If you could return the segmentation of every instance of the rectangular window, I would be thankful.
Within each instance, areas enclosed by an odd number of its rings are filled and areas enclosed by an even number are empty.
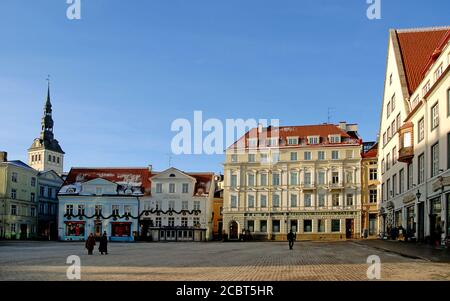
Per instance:
[[[297,145],[298,143],[298,138],[296,137],[288,137],[288,145]]]
[[[399,113],[396,118],[396,129],[399,130],[401,126],[401,117],[400,113]]]
[[[340,220],[338,219],[334,219],[332,220],[331,221],[331,231],[334,232],[340,232]]]
[[[305,172],[304,177],[304,184],[307,185],[311,185],[311,172]]]
[[[71,204],[66,204],[66,214],[71,215],[73,215],[73,205]]]
[[[119,215],[119,205],[112,205],[112,214],[115,215]]]
[[[248,139],[248,146],[252,148],[257,147],[258,141],[258,139],[256,138],[251,138],[253,139]]]
[[[297,194],[291,194],[291,198],[290,196],[291,202],[291,207],[297,207]]]
[[[32,177],[31,180],[31,185],[32,187],[36,187],[36,177]]]
[[[381,170],[382,174],[384,174],[386,170],[385,159],[383,159],[381,163]]]
[[[407,167],[408,176],[407,181],[407,186],[408,190],[412,188],[413,186],[413,164],[411,163],[409,163]]]
[[[352,206],[354,205],[354,201],[353,198],[354,198],[353,194],[347,194],[346,199],[347,206]]]
[[[305,152],[304,153],[304,160],[307,161],[311,160],[311,152],[307,151]]]
[[[280,196],[277,194],[273,194],[272,199],[272,204],[274,208],[279,208],[280,206]]]
[[[394,147],[392,153],[392,163],[394,166],[397,162],[397,147]]]
[[[420,184],[424,183],[425,177],[425,173],[424,158],[424,154],[422,153],[418,158],[418,184]]]
[[[255,199],[253,195],[248,195],[248,208],[254,208],[255,206]]]
[[[30,200],[31,202],[35,202],[36,198],[35,200],[35,193],[31,193],[30,196]]]
[[[260,204],[261,208],[267,208],[267,196],[265,195],[261,195],[260,198]]]
[[[237,208],[237,197],[235,195],[231,195],[230,200],[230,204],[231,208]]]
[[[181,226],[183,227],[187,227],[188,225],[188,218],[186,217],[182,217],[181,220]]]
[[[318,195],[318,206],[321,207],[325,207],[325,194],[322,193]]]
[[[391,140],[392,136],[391,127],[389,126],[387,130],[387,138],[388,142]]]
[[[439,174],[439,143],[435,143],[431,148],[431,176],[433,177]]]
[[[279,233],[280,231],[280,220],[273,220],[272,223],[273,227],[272,225],[272,229],[273,233]]]
[[[320,144],[319,143],[319,137],[317,136],[311,136],[313,137],[308,137],[308,143],[312,145]]]
[[[346,183],[351,184],[353,183],[353,172],[349,171],[347,172],[346,173]]]
[[[194,208],[193,209],[197,211],[201,210],[200,209],[200,201],[194,201],[193,206],[194,204]]]
[[[319,171],[318,176],[318,181],[319,185],[324,185],[325,183],[325,172],[321,171]]]
[[[435,128],[439,126],[439,107],[437,102],[431,109],[431,129],[434,130]]]
[[[269,162],[268,158],[268,154],[260,154],[260,159],[261,163],[267,163]]]
[[[18,181],[18,174],[16,172],[12,172],[12,182],[17,183]]]
[[[317,229],[319,233],[321,233],[325,232],[325,220],[320,219],[318,220],[317,221],[317,228],[319,229]]]
[[[280,155],[277,151],[276,153],[272,153],[272,163],[276,163],[280,161]]]
[[[352,150],[347,150],[346,153],[346,158],[349,159],[353,159],[354,157],[354,151]]]
[[[17,215],[17,205],[11,205],[11,211],[10,211],[13,216]]]
[[[310,193],[306,193],[305,195],[304,193],[304,207],[311,207],[312,203],[311,205],[312,197]]]
[[[15,189],[11,189],[11,197],[12,199],[16,199],[17,197],[17,190]]]
[[[387,118],[390,116],[391,112],[391,102],[388,102],[387,107]]]
[[[161,227],[162,223],[162,218],[160,217],[156,217],[155,224],[156,227]]]
[[[337,185],[335,184],[339,184],[339,172],[332,172],[332,184]]]
[[[267,186],[267,174],[261,174],[260,177],[260,183],[261,181],[260,185],[263,186]]]
[[[169,217],[168,220],[168,226],[170,227],[174,227],[175,225],[175,218],[173,217]]]
[[[253,187],[255,184],[255,175],[253,174],[248,174],[248,186]]]
[[[173,200],[169,200],[168,203],[168,209],[170,210],[174,210],[175,208],[175,201]]]
[[[162,193],[162,183],[157,183],[156,186],[156,193]]]
[[[399,172],[399,192],[401,195],[404,191],[404,179],[405,175],[404,173],[404,169],[402,168]]]
[[[323,151],[318,151],[318,160],[321,160],[319,161],[325,160],[325,152]]]
[[[303,229],[305,233],[313,232],[312,231],[312,220],[304,220],[303,225],[304,223],[304,229]]]
[[[276,186],[279,185],[280,185],[280,174],[278,173],[273,173],[272,178],[272,185]]]
[[[290,155],[290,160],[293,161],[297,161],[298,157],[297,156],[297,152],[291,152]]]
[[[238,157],[237,154],[232,154],[231,157],[231,162],[236,163],[238,161]]]
[[[189,191],[189,184],[187,183],[183,183],[182,186],[182,193],[188,193]]]
[[[392,178],[392,191],[394,198],[397,194],[397,176],[395,173]]]
[[[376,180],[377,180],[377,169],[375,168],[371,168],[369,171],[369,180],[373,181]]]
[[[383,135],[383,145],[384,147],[387,143],[387,136],[386,131]]]
[[[169,193],[175,193],[175,184],[173,183],[169,183]]]
[[[339,135],[330,135],[329,137],[330,143],[335,144],[340,143],[341,141],[341,136]]]
[[[290,172],[290,185],[298,185],[298,173],[296,172]]]
[[[396,106],[396,95],[394,94],[391,98],[391,112],[393,112],[395,110]]]
[[[14,233],[16,232],[16,224],[11,224],[10,227],[11,232]]]
[[[189,202],[187,201],[182,201],[182,210],[189,210]]]
[[[424,125],[424,119],[423,117],[419,120],[418,125],[418,142],[421,142],[424,138],[424,130],[425,132]]]
[[[85,215],[85,206],[83,204],[79,204],[78,207],[78,215],[82,216]]]
[[[269,143],[269,146],[278,146],[278,144],[279,138],[277,137],[272,137],[268,139]]]
[[[382,201],[383,203],[386,199],[386,194],[385,183],[382,183],[381,187],[381,191]]]
[[[250,232],[254,232],[254,221],[252,220],[248,220],[247,223],[247,228]]]
[[[332,160],[338,160],[339,158],[339,151],[334,150],[333,152],[332,150]]]
[[[439,79],[443,73],[443,65],[442,62],[436,70],[434,76],[435,74],[435,81],[439,80]]]
[[[332,205],[335,207],[340,205],[340,195],[338,194],[332,194]]]
[[[97,215],[101,215],[102,213],[102,205],[95,205],[95,214]]]
[[[237,175],[231,175],[231,182],[230,180],[231,184],[230,182],[231,187],[237,187]]]
[[[193,226],[196,227],[200,227],[200,218],[198,217],[194,217],[193,220]]]
[[[256,162],[256,155],[254,154],[248,154],[248,162],[252,163]]]
[[[260,223],[260,232],[266,233],[267,231],[267,221],[265,220],[261,220]]]
[[[375,189],[370,189],[369,192],[369,203],[373,204],[377,203],[377,190]]]

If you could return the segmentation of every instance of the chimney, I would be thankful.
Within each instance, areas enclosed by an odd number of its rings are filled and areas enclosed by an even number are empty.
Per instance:
[[[262,123],[259,123],[258,126],[258,133],[262,133],[263,129],[263,127]]]
[[[0,151],[0,163],[5,162],[7,162],[7,152],[3,151]]]
[[[148,168],[148,169],[151,174],[152,170],[152,165],[150,164],[149,163]]]
[[[341,121],[340,123],[339,121],[339,128],[345,131],[347,130],[347,125],[345,121]]]

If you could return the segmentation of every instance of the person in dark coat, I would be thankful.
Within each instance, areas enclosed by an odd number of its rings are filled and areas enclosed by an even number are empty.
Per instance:
[[[295,235],[292,231],[292,229],[291,229],[287,236],[287,238],[289,242],[289,249],[292,250],[293,248],[294,243],[295,239]]]
[[[100,239],[99,249],[99,253],[100,252],[102,256],[104,252],[106,256],[108,254],[107,249],[108,240],[106,231],[105,231]]]
[[[85,246],[88,251],[88,255],[93,255],[93,250],[96,243],[95,244],[95,239],[92,233],[91,232],[86,242],[86,244]]]

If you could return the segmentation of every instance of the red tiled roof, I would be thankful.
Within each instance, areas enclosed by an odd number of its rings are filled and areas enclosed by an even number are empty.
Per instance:
[[[439,29],[419,30],[413,30],[397,31],[397,35],[405,71],[409,93],[412,94],[417,88],[423,79],[425,69],[432,58],[434,53],[442,44],[447,34],[449,34],[450,28]]]
[[[329,144],[328,139],[328,135],[340,135],[342,140],[342,144],[347,144],[349,139],[354,139],[350,142],[360,143],[358,135],[351,135],[347,132],[336,125],[332,124],[323,124],[319,125],[291,126],[271,127],[263,128],[263,133],[259,134],[265,138],[276,137],[277,135],[280,139],[279,146],[287,146],[287,137],[298,137],[302,140],[306,140],[310,136],[319,136],[320,140],[319,144]],[[230,148],[233,148],[240,144],[245,138],[246,147],[248,147],[248,138],[258,138],[258,128],[253,128],[232,145]]]
[[[151,190],[151,183],[150,178],[152,174],[148,168],[72,168],[66,178],[64,185],[73,184],[77,182],[84,182],[99,178],[105,179],[117,183],[131,183],[140,185],[144,194],[146,195],[150,194]]]
[[[194,195],[197,195],[208,194],[211,186],[209,186],[214,184],[214,173],[186,173],[189,175],[195,178],[196,179],[196,183],[194,189]],[[201,189],[202,190],[204,191],[202,193]]]
[[[378,153],[378,143],[375,143],[370,149],[364,153],[362,153],[362,158],[376,158]]]

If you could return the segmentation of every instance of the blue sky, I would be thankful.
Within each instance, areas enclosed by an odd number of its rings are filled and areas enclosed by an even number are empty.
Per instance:
[[[370,21],[366,18],[367,0],[228,0],[224,1],[198,0],[81,0],[81,20],[67,20],[65,0],[0,0],[0,149],[8,151],[10,159],[26,160],[26,151],[40,131],[40,121],[46,93],[46,76],[50,73],[56,137],[66,153],[65,169],[75,166],[144,166],[151,164],[159,170],[169,167],[170,141],[174,135],[169,128],[175,118],[193,119],[193,110],[202,110],[204,118],[279,118],[282,125],[297,125],[327,122],[327,108],[332,108],[331,122],[345,121],[359,124],[360,133],[365,140],[375,140],[378,129],[389,29],[449,25],[450,1],[382,0],[382,19]],[[183,155],[172,157],[172,165],[187,171],[221,171],[223,156]]]

